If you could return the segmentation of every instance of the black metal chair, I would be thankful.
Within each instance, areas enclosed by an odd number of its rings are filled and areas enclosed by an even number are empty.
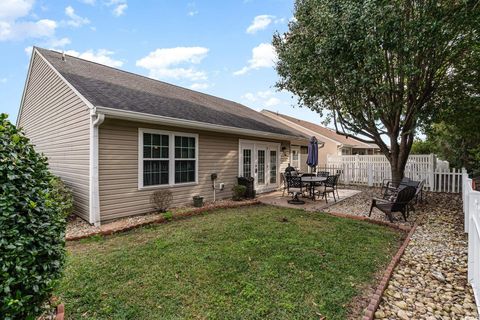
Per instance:
[[[319,199],[321,194],[322,198],[322,200],[324,196],[327,204],[328,202],[328,194],[331,193],[333,194],[334,200],[336,202],[335,192],[336,190],[336,184],[338,179],[337,175],[329,175],[326,180],[322,183],[322,187],[318,190],[318,195]]]
[[[386,214],[391,223],[394,219],[393,214],[395,212],[401,212],[404,219],[406,222],[409,215],[409,210],[410,202],[414,199],[416,192],[416,188],[412,186],[407,186],[398,191],[397,195],[392,195],[390,199],[385,199],[373,198],[372,201],[369,216],[370,218],[373,208],[377,208]]]
[[[293,176],[289,174],[287,175],[286,173],[287,189],[287,194],[291,194],[292,195],[292,199],[287,201],[289,202],[287,203],[294,204],[303,204],[306,202],[304,201],[299,199],[298,196],[303,194],[304,187],[300,176]]]
[[[320,177],[327,177],[329,176],[329,172],[327,171],[319,171],[318,173],[317,171],[317,176]]]
[[[340,199],[338,189],[338,181],[339,183],[341,173],[338,173],[334,176],[336,176],[335,185],[334,189],[335,189],[337,196],[338,199]]]

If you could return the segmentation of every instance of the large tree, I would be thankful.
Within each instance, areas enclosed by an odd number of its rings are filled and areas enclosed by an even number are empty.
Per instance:
[[[296,0],[294,18],[290,23],[288,32],[274,35],[273,44],[279,57],[276,67],[280,77],[276,87],[294,93],[299,99],[299,103],[323,115],[332,120],[338,133],[348,136],[360,135],[365,142],[377,144],[391,163],[393,180],[402,179],[417,127],[433,122],[434,117],[443,107],[439,94],[441,88],[448,87],[456,68],[472,56],[475,43],[479,41],[480,5],[479,1],[377,0]]]

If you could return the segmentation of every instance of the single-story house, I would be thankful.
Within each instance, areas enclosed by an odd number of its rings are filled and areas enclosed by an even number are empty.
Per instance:
[[[354,138],[345,136],[337,133],[332,129],[320,125],[268,110],[262,110],[261,113],[287,126],[293,130],[297,130],[308,136],[315,136],[320,140],[324,142],[323,147],[319,151],[319,165],[323,166],[327,164],[327,157],[330,155],[372,155],[381,154],[380,148],[377,145],[365,143]],[[299,155],[299,163],[303,163],[307,156],[300,146],[291,146],[291,155],[298,153]]]
[[[90,223],[98,225],[105,221],[152,211],[151,196],[153,191],[168,188],[173,194],[172,206],[188,205],[194,195],[203,196],[206,201],[213,200],[212,174],[216,174],[215,186],[224,185],[224,189],[215,191],[217,198],[229,198],[237,176],[254,176],[257,193],[273,190],[281,186],[280,173],[290,162],[290,148],[291,144],[307,146],[308,136],[247,107],[237,103],[60,53],[35,47],[33,50],[17,122],[38,150],[48,156],[51,171],[62,178],[74,193],[75,213]]]

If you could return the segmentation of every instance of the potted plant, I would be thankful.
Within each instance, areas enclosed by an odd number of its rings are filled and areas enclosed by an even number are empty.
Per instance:
[[[232,189],[233,193],[232,198],[234,201],[238,201],[242,200],[245,196],[245,195],[247,188],[246,186],[242,185],[235,185]]]
[[[204,202],[204,197],[197,195],[195,196],[193,196],[193,203],[194,207],[202,207]]]

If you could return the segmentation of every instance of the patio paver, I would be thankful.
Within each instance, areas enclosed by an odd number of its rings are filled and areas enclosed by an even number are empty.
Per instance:
[[[337,202],[334,202],[333,196],[330,195],[328,199],[328,203],[326,203],[325,199],[318,199],[314,201],[310,199],[300,197],[300,199],[305,201],[305,204],[300,205],[296,205],[286,202],[291,199],[291,196],[286,193],[282,197],[282,191],[276,191],[271,193],[259,195],[258,199],[261,203],[278,206],[291,208],[302,209],[309,211],[321,211],[326,208],[332,206],[341,202],[361,192],[360,190],[352,189],[339,189],[339,199],[337,199]]]

